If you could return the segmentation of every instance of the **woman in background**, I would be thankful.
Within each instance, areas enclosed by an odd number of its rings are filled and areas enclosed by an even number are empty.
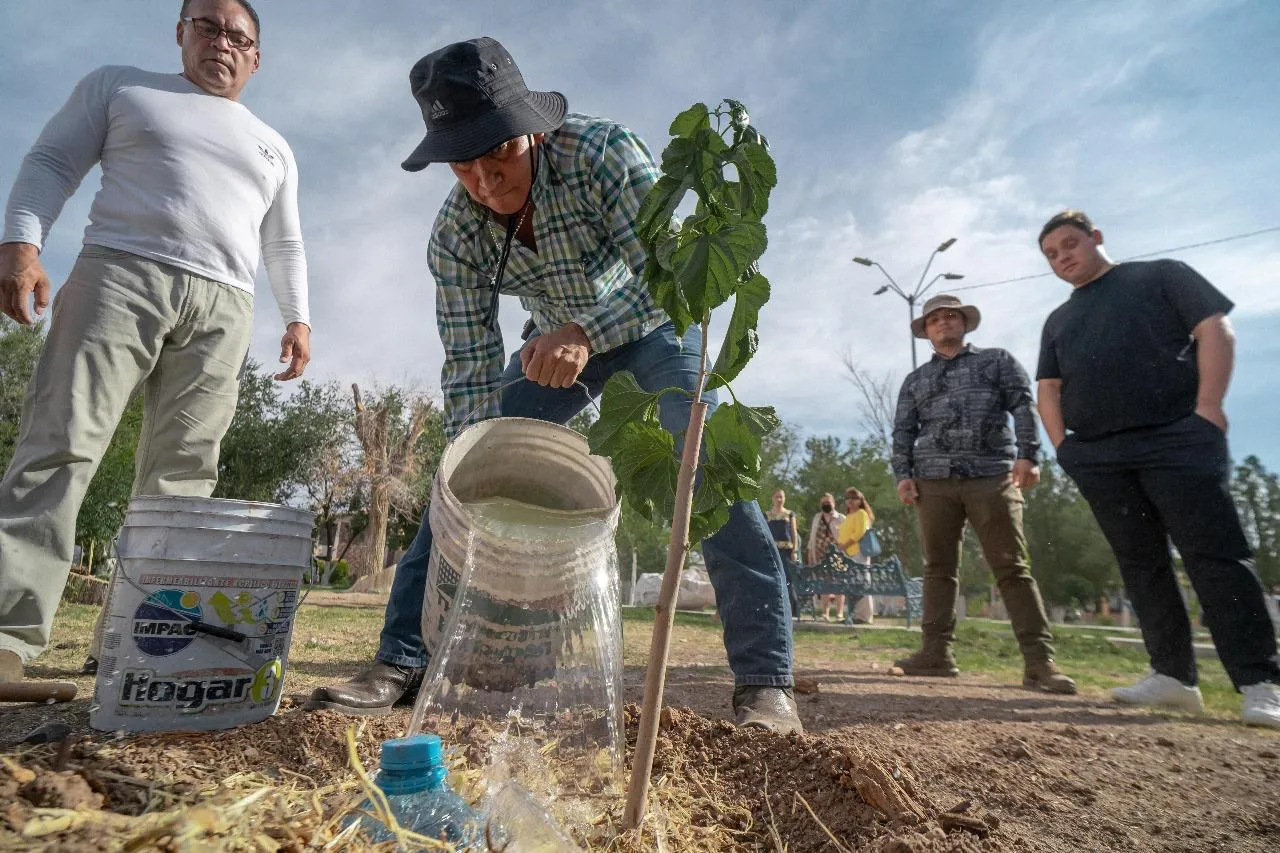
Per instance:
[[[810,565],[820,562],[837,540],[837,535],[845,516],[835,509],[835,499],[831,493],[826,493],[821,498],[820,511],[813,519],[810,530],[808,548]],[[824,610],[823,617],[824,621],[830,621],[830,610],[834,602],[838,613],[838,620],[843,620],[844,608],[844,595],[826,594],[820,603],[815,595],[814,610],[821,604]]]
[[[765,514],[767,522],[782,559],[786,576],[787,587],[793,618],[798,618],[798,599],[794,592],[792,578],[797,562],[797,551],[799,543],[798,528],[795,513],[785,507],[785,492],[779,488],[772,496],[773,507]]]
[[[868,567],[871,561],[869,556],[861,553],[860,544],[861,539],[874,524],[874,512],[863,494],[853,486],[846,489],[846,515],[837,532],[837,544],[854,562]],[[866,624],[870,624],[874,616],[874,601],[872,596],[862,596],[856,603],[853,615],[853,621]]]

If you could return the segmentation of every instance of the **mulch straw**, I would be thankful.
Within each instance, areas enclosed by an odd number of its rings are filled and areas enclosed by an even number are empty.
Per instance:
[[[82,851],[249,851],[271,853],[279,851],[450,850],[451,846],[398,828],[367,768],[375,766],[380,741],[403,734],[390,719],[372,719],[352,728],[350,719],[332,713],[287,711],[257,725],[219,733],[145,735],[126,739],[31,746],[0,756],[0,849],[78,853]],[[699,853],[774,850],[853,850],[872,840],[888,841],[895,831],[937,825],[939,811],[917,793],[908,774],[811,737],[780,738],[669,708],[662,721],[648,816],[639,831],[623,831],[621,793],[574,790],[569,784],[581,768],[561,762],[555,749],[543,753],[548,774],[559,779],[568,794],[549,806],[587,853],[637,853],[659,850]],[[478,721],[450,755],[451,783],[467,800],[478,801],[491,748],[504,734]],[[368,801],[367,811],[393,830],[397,839],[376,845],[365,840],[352,816]],[[974,826],[945,827],[977,840],[983,827],[972,814]],[[634,738],[637,712],[632,706],[627,713],[627,733]],[[562,805],[575,808],[567,820]]]

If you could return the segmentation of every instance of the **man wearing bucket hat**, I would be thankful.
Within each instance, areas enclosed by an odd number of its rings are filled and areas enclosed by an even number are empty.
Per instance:
[[[528,90],[512,57],[496,40],[481,38],[450,45],[422,58],[410,72],[411,89],[427,126],[426,137],[402,166],[411,172],[444,162],[458,179],[436,219],[427,252],[436,287],[437,321],[445,352],[442,380],[447,433],[452,437],[470,419],[520,415],[564,424],[589,403],[579,384],[594,398],[614,372],[630,370],[644,388],[695,388],[699,347],[694,326],[680,343],[672,324],[651,299],[641,278],[647,256],[635,228],[636,215],[659,174],[648,149],[629,129],[608,120],[569,113],[563,94]],[[801,730],[792,695],[790,613],[781,558],[757,503],[735,504],[725,528],[703,542],[703,552],[719,605],[729,663],[736,677],[733,704],[738,722],[784,732]],[[428,661],[420,624],[432,534],[427,517],[397,570],[375,663],[348,684],[316,689],[309,706],[363,714],[383,712],[413,700]],[[517,295],[531,315],[523,348],[506,363],[497,314],[500,293]],[[669,392],[659,402],[662,424],[675,435],[687,427],[690,398]]]
[[[1037,374],[1039,411],[1061,467],[1078,485],[1114,553],[1150,657],[1151,671],[1134,685],[1114,689],[1111,696],[1121,703],[1197,711],[1203,709],[1189,619],[1175,574],[1170,542],[1176,546],[1200,603],[1217,652],[1235,688],[1243,694],[1242,717],[1246,723],[1280,728],[1280,660],[1259,577],[1230,489],[1231,465],[1223,405],[1234,362],[1234,336],[1227,316],[1234,304],[1193,268],[1171,259],[1113,264],[1103,248],[1102,233],[1081,210],[1066,210],[1051,218],[1040,231],[1039,244],[1054,273],[1073,287],[1071,295],[1044,323]]]
[[[52,320],[26,401],[18,445],[0,488],[0,681],[21,676],[21,664],[43,651],[71,562],[76,516],[94,472],[134,390],[143,388],[145,406],[134,493],[208,496],[216,485],[219,444],[234,415],[240,373],[252,334],[254,277],[261,256],[287,328],[281,342],[282,381],[300,376],[310,356],[306,269],[297,206],[297,167],[286,141],[239,103],[240,93],[259,66],[259,18],[246,0],[185,0],[176,29],[183,72],[157,73],[126,66],[105,66],[86,76],[44,130],[23,163],[8,201],[0,247],[0,309],[19,323],[30,325],[49,303],[50,284],[38,254],[64,203],[95,164],[102,166],[102,184],[91,209],[82,252],[53,303]]]
[[[972,524],[997,583],[1024,660],[1024,687],[1073,695],[1077,685],[1055,666],[1048,621],[1035,579],[1031,574],[1022,521],[1023,499],[1020,490],[1034,486],[1039,480],[1037,427],[1028,376],[1011,354],[1000,348],[977,348],[965,342],[965,335],[979,327],[980,311],[951,295],[937,295],[926,302],[921,316],[911,322],[912,333],[933,343],[934,357],[906,377],[896,407],[892,463],[900,499],[917,507],[924,557],[922,647],[917,653],[896,663],[907,675],[956,676],[959,672],[953,655],[959,558],[965,521]]]

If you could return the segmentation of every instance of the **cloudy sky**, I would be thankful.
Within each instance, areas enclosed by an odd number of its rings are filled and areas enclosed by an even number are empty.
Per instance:
[[[929,273],[956,272],[985,317],[972,342],[1009,348],[1033,371],[1041,323],[1069,288],[1049,275],[1034,242],[1039,225],[1062,206],[1082,207],[1097,220],[1115,259],[1159,252],[1194,265],[1237,303],[1238,367],[1228,404],[1234,454],[1257,453],[1272,469],[1280,467],[1280,409],[1273,376],[1280,359],[1280,208],[1277,204],[1280,5],[1267,2],[933,2],[631,2],[367,0],[258,0],[264,23],[262,69],[245,92],[245,103],[291,142],[302,173],[301,204],[311,272],[314,357],[310,377],[438,386],[441,355],[425,253],[429,227],[453,179],[443,167],[409,175],[398,166],[423,133],[406,77],[416,58],[447,43],[483,34],[497,37],[513,52],[531,87],[563,91],[573,110],[606,116],[633,127],[659,153],[671,118],[691,103],[730,97],[746,102],[779,163],[780,183],[767,221],[771,247],[763,262],[775,294],[762,316],[762,350],[735,387],[750,403],[775,405],[784,419],[811,434],[856,435],[859,397],[841,368],[844,355],[874,376],[892,376],[895,387],[910,365],[905,302],[892,294],[874,296],[881,272],[850,263],[855,254],[874,258],[907,288],[918,280],[931,251],[945,238],[958,238]],[[0,7],[0,192],[7,191],[26,149],[81,76],[103,63],[179,71],[174,34],[178,0],[4,0]],[[57,282],[70,270],[98,178],[92,173],[55,228],[44,257]],[[254,356],[274,361],[281,320],[261,277]],[[524,317],[513,298],[500,315],[513,347]],[[1268,233],[1173,252],[1165,250],[1264,230]]]

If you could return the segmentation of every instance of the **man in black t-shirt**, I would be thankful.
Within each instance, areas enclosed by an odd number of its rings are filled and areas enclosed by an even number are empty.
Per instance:
[[[1220,659],[1237,689],[1244,693],[1244,721],[1280,728],[1280,671],[1275,640],[1251,552],[1228,488],[1230,471],[1223,404],[1234,360],[1234,339],[1226,315],[1234,305],[1188,265],[1170,260],[1113,264],[1102,249],[1102,235],[1083,212],[1068,210],[1050,219],[1040,233],[1040,247],[1055,273],[1074,287],[1071,297],[1050,315],[1044,326],[1037,377],[1039,414],[1062,467],[1077,483],[1115,554],[1151,660],[1152,671],[1135,685],[1111,691],[1118,702],[1200,711],[1202,707],[1188,616],[1175,576],[1169,539],[1177,548],[1200,602]]]

